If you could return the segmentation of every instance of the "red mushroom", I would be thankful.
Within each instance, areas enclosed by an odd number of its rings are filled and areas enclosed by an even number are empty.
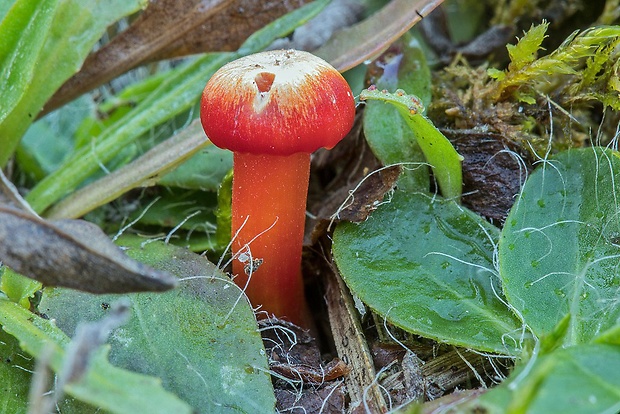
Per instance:
[[[203,93],[201,105],[201,121],[206,134],[215,145],[234,151],[232,208],[233,272],[237,284],[245,289],[251,304],[279,317],[284,317],[302,326],[310,325],[300,269],[311,153],[320,147],[333,148],[352,128],[355,112],[355,103],[350,87],[338,71],[321,59],[306,52],[291,50],[279,50],[259,53],[238,59],[220,68],[208,82]]]

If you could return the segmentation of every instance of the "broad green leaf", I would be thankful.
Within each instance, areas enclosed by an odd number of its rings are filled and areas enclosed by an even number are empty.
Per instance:
[[[3,40],[0,47],[0,71],[4,79],[6,75],[9,81],[0,83],[0,96],[3,96],[3,105],[0,114],[0,135],[4,143],[0,148],[0,166],[4,166],[14,151],[19,141],[45,103],[62,84],[79,69],[85,58],[110,24],[138,10],[146,5],[145,0],[115,0],[104,2],[93,0],[60,0],[52,1],[18,0],[0,24],[0,36]]]
[[[66,385],[65,392],[69,395],[112,413],[122,414],[131,412],[170,413],[188,414],[192,412],[189,406],[161,387],[161,380],[111,366],[107,360],[108,347],[104,347],[94,353],[90,367],[81,379]],[[50,361],[51,368],[57,373],[62,370],[66,354],[65,350],[70,340],[51,320],[41,318],[17,304],[0,297],[0,324],[3,330],[17,338],[23,351],[40,358],[44,353],[51,352]]]
[[[476,400],[456,407],[451,412],[482,412],[490,414],[515,414],[519,413],[538,414],[558,413],[567,414],[598,413],[616,413],[620,411],[620,345],[589,344],[560,349],[547,355],[536,357],[513,372],[509,379],[496,388],[489,391]]]
[[[35,368],[35,359],[31,357],[20,348],[18,339],[6,333],[0,326],[0,355],[2,358],[0,362],[0,412],[10,414],[25,414],[29,412],[30,396],[30,390],[32,386],[32,373]],[[61,412],[67,414],[94,414],[100,411],[96,408],[87,404],[65,396],[60,403]]]
[[[452,202],[425,195],[397,192],[361,224],[345,223],[339,224],[334,235],[333,253],[339,270],[352,293],[389,322],[403,329],[438,341],[480,350],[514,355],[518,353],[521,341],[521,324],[516,320],[503,301],[498,277],[494,268],[493,257],[498,231],[478,216]]]
[[[24,172],[38,181],[58,168],[67,157],[74,150],[74,141],[73,136],[83,119],[90,114],[93,106],[91,100],[83,97],[49,114],[33,124],[23,137],[17,149],[16,157],[20,170]]]
[[[364,110],[363,121],[364,135],[372,151],[383,165],[401,164],[403,168],[398,183],[398,188],[407,191],[428,191],[430,184],[430,177],[428,165],[412,131],[395,108],[379,102],[368,102]]]
[[[618,195],[620,179],[620,160],[617,152],[598,148],[568,150],[541,164],[528,179],[505,223],[499,245],[500,273],[507,299],[520,313],[527,324],[538,337],[551,332],[561,319],[570,313],[571,317],[565,340],[565,345],[591,342],[597,335],[616,324],[620,314],[618,291],[620,287],[620,272],[618,268],[620,257],[620,213]]]
[[[19,348],[18,341],[13,337],[9,335],[0,328],[0,412],[4,413],[19,414],[25,414],[27,411],[27,405],[31,376],[30,372],[34,369],[34,360],[27,355]]]
[[[375,101],[368,101],[364,109],[363,116],[363,125],[365,138],[377,158],[385,165],[403,163],[403,172],[398,183],[399,188],[408,191],[429,191],[429,171],[415,134],[394,106]],[[373,64],[383,72],[380,77],[372,80],[378,89],[394,90],[399,88],[421,97],[422,107],[430,102],[430,70],[417,40],[411,36],[407,36],[395,44]]]
[[[137,237],[123,237],[118,244],[128,247],[127,254],[154,267],[172,272],[185,279],[179,288],[162,295],[135,294],[126,296],[132,301],[132,316],[128,323],[115,331],[111,338],[110,362],[121,367],[161,378],[164,387],[173,392],[201,413],[226,413],[230,412],[265,413],[274,411],[275,401],[263,346],[251,308],[238,288],[213,265],[203,258],[184,249],[158,242],[148,243]],[[109,295],[97,296],[73,291],[58,289],[45,293],[39,309],[57,321],[58,326],[66,332],[72,332],[80,320],[100,319],[106,312],[105,308],[119,296]]]
[[[394,93],[372,89],[366,89],[361,92],[359,100],[377,100],[394,105],[413,133],[417,142],[432,170],[444,197],[458,201],[462,192],[462,175],[461,164],[462,158],[456,151],[450,142],[422,113],[424,109],[420,99],[415,96],[405,94],[405,91],[399,89]]]

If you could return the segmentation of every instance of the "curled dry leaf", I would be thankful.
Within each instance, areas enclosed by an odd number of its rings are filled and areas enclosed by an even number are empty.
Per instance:
[[[291,0],[284,2],[277,1],[267,2],[251,0],[152,0],[146,10],[135,20],[131,26],[106,45],[88,57],[79,72],[66,82],[56,93],[47,104],[43,112],[47,113],[82,94],[110,80],[143,63],[205,52],[235,50],[254,32],[279,17],[309,2],[309,0]]]
[[[345,221],[360,222],[366,220],[370,213],[376,209],[382,202],[387,193],[393,190],[403,169],[398,165],[393,165],[380,168],[367,174],[354,188],[347,191],[347,196],[337,210],[330,217],[331,220],[338,221],[345,220]]]
[[[168,273],[153,269],[128,257],[94,224],[80,220],[46,221],[32,215],[4,205],[0,205],[0,260],[17,272],[51,286],[61,286],[93,293],[121,293],[143,291],[163,291],[176,287],[177,279]]]

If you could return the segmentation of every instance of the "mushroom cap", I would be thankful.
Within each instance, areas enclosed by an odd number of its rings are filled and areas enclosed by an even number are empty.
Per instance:
[[[332,148],[348,133],[353,124],[355,113],[354,97],[346,81],[336,69],[321,59],[309,53],[295,50],[275,50],[250,55],[226,64],[215,73],[208,82],[203,92],[201,104],[201,121],[206,134],[216,146],[238,152],[287,156],[299,152],[310,153],[321,147]]]

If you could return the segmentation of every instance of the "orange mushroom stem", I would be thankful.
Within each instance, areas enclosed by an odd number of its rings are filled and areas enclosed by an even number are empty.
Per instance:
[[[216,72],[208,82],[203,93],[201,105],[201,121],[206,134],[215,145],[234,151],[232,208],[233,270],[236,283],[244,289],[253,306],[306,327],[311,325],[304,293],[301,271],[301,258],[311,153],[320,147],[332,148],[346,135],[353,125],[355,106],[353,95],[347,83],[337,70],[324,61],[308,53],[294,50],[279,50],[254,54],[229,63]]]

